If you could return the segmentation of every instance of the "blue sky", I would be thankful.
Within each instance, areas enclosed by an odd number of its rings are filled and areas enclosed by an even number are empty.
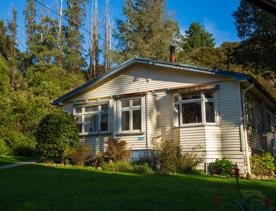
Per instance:
[[[218,46],[224,41],[238,41],[239,39],[237,35],[233,17],[232,16],[233,11],[238,7],[240,0],[213,0],[209,1],[203,0],[167,0],[167,6],[168,10],[173,17],[178,21],[181,31],[184,32],[189,26],[192,22],[197,21],[201,23],[205,27],[207,31],[211,32],[214,36],[216,41],[216,45]],[[6,20],[11,17],[11,11],[14,6],[18,12],[18,44],[20,49],[23,50],[25,49],[25,41],[26,43],[24,28],[23,8],[24,8],[27,0],[1,0],[0,18]],[[111,12],[113,19],[118,18],[122,18],[121,10],[124,0],[110,0]],[[58,8],[54,5],[56,5],[57,0],[44,0],[45,3],[53,9]],[[104,0],[99,0],[99,14],[103,16],[104,5]],[[87,33],[84,32],[86,44],[88,42]],[[88,23],[87,19],[85,27],[89,30]],[[100,17],[100,21],[103,21],[103,17]],[[90,1],[91,6],[91,0]]]

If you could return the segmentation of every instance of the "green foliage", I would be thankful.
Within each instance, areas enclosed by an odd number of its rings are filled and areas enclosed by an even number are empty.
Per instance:
[[[10,151],[5,142],[3,139],[0,139],[0,156],[5,156],[11,153],[10,152]]]
[[[251,158],[251,163],[252,173],[258,176],[271,176],[276,169],[275,163],[275,158],[269,152],[265,152],[260,155],[253,155]]]
[[[20,132],[14,131],[9,131],[5,137],[4,139],[7,145],[10,149],[13,155],[24,156],[31,156],[35,155],[35,148],[37,143],[32,136],[29,136],[24,134]]]
[[[71,116],[62,112],[55,112],[57,113],[52,113],[45,116],[40,123],[38,128],[37,135],[37,142],[38,140],[37,150],[41,157],[45,159],[57,161],[61,161],[64,151],[71,147],[76,143],[77,143],[79,138],[79,134],[74,118]]]
[[[188,172],[195,168],[195,167],[203,161],[201,153],[201,147],[199,146],[194,148],[190,151],[184,152],[182,152],[179,142],[173,140],[171,141],[162,140],[161,143],[154,143],[154,152],[152,156],[153,161],[152,162],[157,173],[162,174],[169,174],[179,172]]]
[[[209,168],[210,174],[213,175],[219,175],[232,176],[233,174],[233,172],[234,164],[226,158],[222,158],[224,159],[217,159],[215,160],[217,161],[210,163]]]
[[[154,171],[151,166],[147,163],[142,163],[144,164],[133,164],[133,169],[134,169],[133,171],[137,173],[145,174],[147,175],[154,174]]]
[[[120,141],[117,139],[112,138],[110,137],[107,144],[107,148],[105,153],[104,154],[105,158],[114,162],[121,161],[122,161],[126,162],[130,160],[131,152],[128,148],[127,150],[127,143],[124,141]]]
[[[207,47],[211,47],[212,49],[215,45],[215,41],[213,35],[205,30],[203,26],[202,26],[197,22],[193,22],[189,27],[189,29],[185,31],[185,35],[182,38],[182,47],[184,50],[188,50],[192,48]]]
[[[107,171],[122,172],[133,173],[137,173],[149,175],[154,173],[153,169],[147,164],[135,164],[127,162],[121,161],[117,161],[119,162],[103,162],[101,166],[102,169]]]
[[[88,160],[91,156],[92,154],[92,150],[90,145],[82,143],[77,143],[71,148],[66,149],[63,155],[63,157],[67,157],[71,160],[74,165],[84,165]]]
[[[123,14],[125,15],[125,19],[117,21],[117,27],[115,37],[118,42],[118,51],[114,55],[117,62],[122,62],[135,56],[163,60],[167,60],[170,44],[179,33],[178,25],[168,14],[165,8],[165,1],[161,0],[127,0],[123,8]]]

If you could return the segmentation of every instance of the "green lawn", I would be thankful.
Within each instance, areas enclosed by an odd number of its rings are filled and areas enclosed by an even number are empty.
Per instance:
[[[228,179],[196,175],[157,176],[157,175],[146,176],[133,174],[119,173],[114,173],[91,170],[89,168],[59,167],[55,167],[39,165],[28,165],[10,169],[0,170],[0,210],[103,210],[208,210],[217,210],[213,200],[216,195],[221,195],[223,203],[227,206],[223,210],[233,210],[230,204],[237,196],[234,178]],[[276,201],[276,181],[261,181],[241,180],[241,189],[254,191],[252,190],[260,191],[272,199],[275,207]]]
[[[14,156],[11,156],[7,157],[0,157],[0,166],[6,165],[8,164],[12,164],[18,162],[24,161],[35,160],[35,158],[26,157]]]

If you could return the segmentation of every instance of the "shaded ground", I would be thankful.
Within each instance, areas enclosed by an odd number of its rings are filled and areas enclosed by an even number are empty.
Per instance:
[[[115,174],[107,172],[91,170],[87,168],[67,167],[53,167],[38,165],[27,165],[9,169],[0,170],[0,210],[215,210],[214,197],[220,195],[225,206],[224,210],[232,210],[231,203],[238,195],[234,179],[232,178],[228,179],[194,175],[160,176],[156,175],[147,176],[121,173]],[[276,199],[276,181],[259,181],[241,180],[241,188],[252,191],[260,191],[272,199],[275,207]]]
[[[9,164],[13,164],[19,162],[24,162],[32,160],[37,160],[36,158],[28,157],[12,156],[8,156],[10,157],[0,157],[0,166],[8,165]]]

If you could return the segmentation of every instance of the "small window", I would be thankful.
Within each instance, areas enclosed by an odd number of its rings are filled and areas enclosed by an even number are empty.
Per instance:
[[[101,116],[101,131],[107,131],[108,129],[108,114],[106,113],[102,113]]]
[[[98,106],[87,106],[89,107],[85,107],[85,112],[91,112],[98,111]]]
[[[129,107],[130,106],[129,102],[130,104],[129,100],[123,100],[122,99],[121,104],[123,108],[125,107]]]
[[[133,130],[141,130],[141,110],[134,110],[133,113]]]
[[[198,123],[202,122],[201,105],[201,103],[199,102],[194,102],[196,103],[191,103],[183,104],[182,107],[182,118],[183,124],[194,123]]]
[[[128,131],[130,132],[135,131],[135,132],[143,130],[142,129],[142,122],[141,103],[141,99],[143,98],[135,98],[131,99],[125,99],[121,100],[121,110],[122,108],[121,115],[121,130],[124,131]]]
[[[215,112],[214,93],[212,92],[203,92],[205,93],[187,94],[183,94],[175,96],[174,100],[175,104],[175,113],[177,113],[178,119],[178,124],[181,126],[186,124],[190,124],[203,123],[203,124],[210,123],[216,123]]]
[[[101,105],[101,111],[107,111],[108,109],[108,104],[105,104]]]
[[[205,103],[206,117],[206,122],[215,123],[215,113],[214,106],[214,102],[207,102]]]
[[[77,126],[80,133],[82,132],[82,116],[76,116],[75,119],[76,117]]]
[[[122,130],[127,130],[128,131],[130,129],[129,120],[130,115],[128,114],[131,112],[127,111],[123,111],[122,114]]]
[[[75,109],[75,113],[82,113],[82,107],[76,107]]]

